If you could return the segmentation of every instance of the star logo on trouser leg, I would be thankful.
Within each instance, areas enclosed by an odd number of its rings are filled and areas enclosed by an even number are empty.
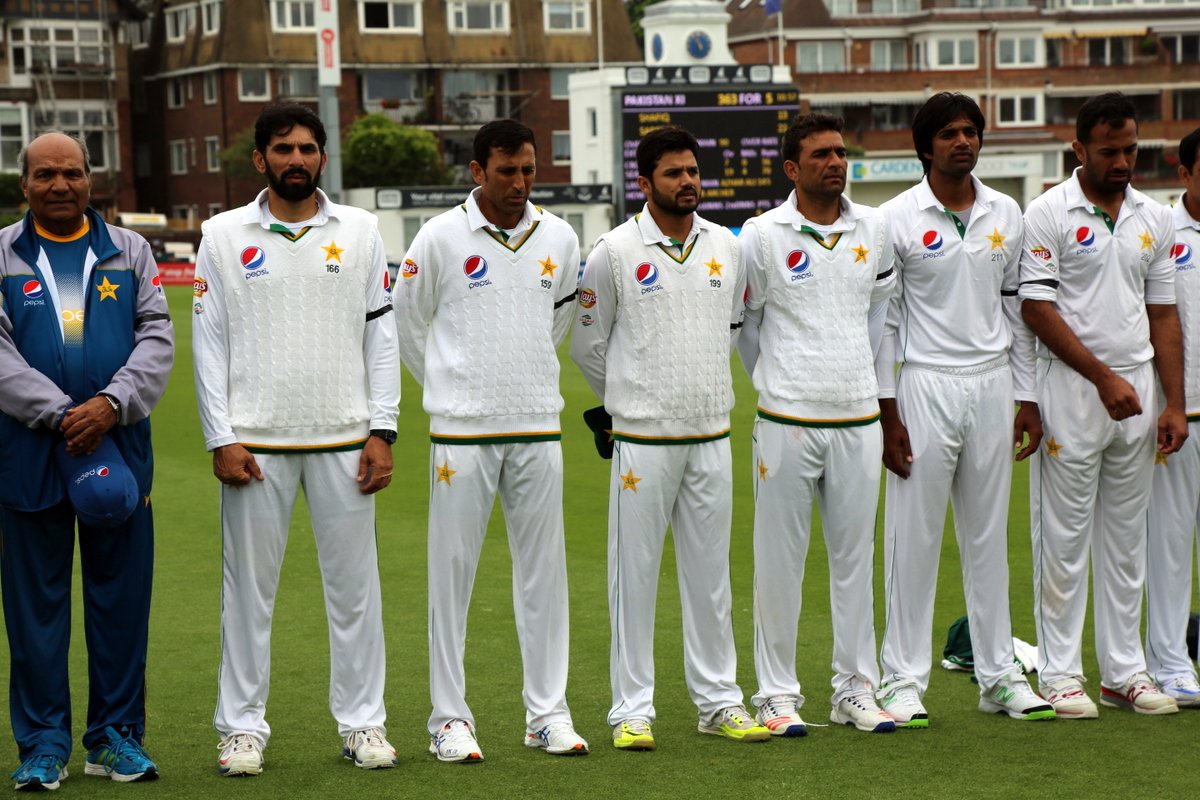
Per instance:
[[[638,490],[637,485],[642,479],[634,475],[632,468],[625,474],[620,476],[622,483],[622,491],[627,490],[631,490],[636,494]]]
[[[439,466],[435,466],[436,475],[436,479],[435,483],[445,482],[449,487],[451,484],[451,478],[457,471],[450,468],[447,461]]]

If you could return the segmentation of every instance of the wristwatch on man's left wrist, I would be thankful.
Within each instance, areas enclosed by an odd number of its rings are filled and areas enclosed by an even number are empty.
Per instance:
[[[369,435],[380,439],[390,446],[394,444],[397,439],[397,432],[395,431],[384,429],[370,429]]]
[[[97,396],[104,398],[109,404],[119,421],[121,418],[121,404],[116,398],[109,394],[101,393]]]

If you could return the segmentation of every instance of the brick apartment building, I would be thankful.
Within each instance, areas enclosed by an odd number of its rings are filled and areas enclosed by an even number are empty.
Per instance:
[[[846,117],[848,142],[865,148],[868,157],[859,167],[860,177],[885,177],[888,170],[905,173],[904,163],[913,164],[910,124],[917,107],[933,92],[956,89],[977,98],[988,120],[984,156],[994,156],[991,179],[1023,203],[1077,166],[1070,148],[1077,109],[1088,96],[1115,88],[1131,96],[1139,110],[1141,150],[1134,184],[1164,197],[1178,191],[1174,146],[1183,135],[1200,125],[1200,3],[1195,0],[782,0],[782,18],[767,15],[759,0],[730,0],[729,43],[739,63],[782,63],[789,64],[805,109],[833,111]],[[880,180],[876,186],[850,184],[854,198],[872,203],[896,193],[897,181]]]
[[[430,130],[440,141],[447,163],[465,172],[472,136],[481,122],[510,115],[533,127],[539,142],[539,182],[569,181],[566,78],[573,71],[595,67],[602,54],[606,63],[638,63],[641,57],[620,0],[337,0],[343,76],[338,92],[342,129],[363,113],[382,112],[397,120]],[[319,0],[152,0],[146,20],[128,24],[132,69],[134,173],[140,210],[154,209],[195,225],[212,214],[247,202],[262,186],[261,178],[227,178],[219,155],[239,133],[250,127],[266,101],[289,97],[316,106],[317,88],[315,8]]]
[[[132,162],[129,50],[121,35],[128,24],[146,16],[133,0],[0,0],[0,172],[16,172],[19,150],[39,131],[54,128],[71,132],[87,141],[93,167],[93,205],[105,213],[136,208],[135,188],[129,166]]]

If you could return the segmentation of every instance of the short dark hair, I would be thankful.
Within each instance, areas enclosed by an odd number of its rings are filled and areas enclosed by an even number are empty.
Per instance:
[[[808,114],[798,114],[793,118],[781,139],[781,149],[785,160],[797,161],[800,153],[803,140],[814,133],[825,131],[843,132],[844,121],[841,116],[820,112],[815,112]]]
[[[256,151],[265,154],[272,136],[287,136],[297,124],[307,128],[312,134],[318,145],[320,153],[324,154],[327,137],[324,125],[317,113],[308,107],[294,102],[268,103],[263,109],[255,123],[254,135]]]
[[[932,152],[932,142],[937,133],[958,118],[965,116],[976,128],[981,146],[986,123],[983,113],[973,98],[957,92],[940,92],[930,97],[917,112],[912,123],[912,135],[915,150],[926,174],[930,173],[931,163],[924,153]]]
[[[1194,169],[1197,157],[1198,149],[1200,149],[1200,128],[1197,128],[1182,138],[1179,144],[1178,151],[1179,163],[1190,171]]]
[[[654,170],[665,154],[674,152],[689,151],[698,158],[699,150],[698,142],[692,134],[677,125],[668,125],[651,131],[642,137],[637,147],[636,158],[639,175],[648,179],[653,177]]]
[[[1090,141],[1091,132],[1098,124],[1107,124],[1113,128],[1122,128],[1127,120],[1132,120],[1137,127],[1137,114],[1135,106],[1129,98],[1120,92],[1113,91],[1091,97],[1080,106],[1076,122],[1076,139],[1082,143]]]
[[[536,153],[536,143],[534,133],[528,126],[511,119],[498,119],[485,124],[478,129],[473,140],[473,158],[482,167],[486,167],[491,150],[495,148],[508,155],[514,155],[527,143],[533,146]]]

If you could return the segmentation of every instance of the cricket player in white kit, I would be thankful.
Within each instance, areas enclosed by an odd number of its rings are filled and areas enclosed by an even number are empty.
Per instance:
[[[812,114],[795,117],[781,139],[784,171],[795,187],[783,204],[746,222],[738,238],[748,276],[745,323],[737,348],[760,396],[754,431],[755,665],[759,688],[753,698],[757,720],[777,736],[800,736],[807,730],[797,711],[803,703],[795,662],[804,568],[810,539],[813,503],[818,503],[828,553],[833,636],[831,721],[869,732],[895,731],[893,718],[879,709],[873,693],[879,684],[872,591],[876,502],[882,449],[874,362],[895,277],[891,246],[883,217],[876,209],[853,203],[843,196],[848,168],[840,116]]]
[[[1175,306],[1172,220],[1166,208],[1129,186],[1138,146],[1135,107],[1124,95],[1113,91],[1088,99],[1079,110],[1073,147],[1080,164],[1072,176],[1033,201],[1026,211],[1019,291],[1023,316],[1038,339],[1038,395],[1044,430],[1042,449],[1032,460],[1030,479],[1035,598],[1040,690],[1061,719],[1097,717],[1099,710],[1083,690],[1082,637],[1086,606],[1089,555],[1093,571],[1095,637],[1101,682],[1100,703],[1148,714],[1176,713],[1178,706],[1149,678],[1139,630],[1146,553],[1146,513],[1156,449],[1165,456],[1178,450],[1189,434],[1184,405],[1181,330]],[[1165,406],[1157,408],[1155,370],[1161,384]]]
[[[673,531],[683,612],[685,679],[699,711],[699,731],[742,741],[765,741],[770,735],[746,710],[736,678],[729,571],[732,482],[729,442],[729,413],[734,401],[729,366],[730,351],[741,323],[745,277],[735,238],[729,231],[695,214],[701,196],[696,139],[672,125],[646,134],[637,147],[638,183],[648,199],[641,212],[600,238],[586,262],[570,354],[612,417],[613,461],[610,486],[608,568],[611,631],[610,672],[614,702],[608,716],[617,749],[654,750],[654,619],[659,567],[668,523]]]
[[[270,730],[264,716],[269,686],[271,619],[297,489],[304,488],[318,550],[329,629],[331,660],[330,707],[344,741],[343,755],[363,768],[394,767],[396,753],[385,737],[385,656],[374,518],[374,493],[390,484],[399,392],[399,366],[385,257],[375,217],[358,209],[332,203],[315,185],[326,162],[324,128],[316,113],[298,104],[267,105],[256,123],[254,163],[269,187],[247,206],[221,214],[206,222],[196,267],[193,330],[196,393],[204,435],[220,482],[223,562],[221,667],[214,725],[223,738],[218,766],[221,775],[258,775]]]
[[[1022,224],[1017,202],[984,185],[972,175],[982,143],[986,120],[973,98],[945,91],[931,97],[917,113],[912,124],[914,146],[926,174],[921,182],[883,205],[895,250],[898,285],[892,299],[877,365],[887,477],[884,544],[886,621],[881,654],[883,681],[878,700],[902,728],[925,728],[930,722],[922,700],[929,683],[931,664],[930,642],[937,575],[947,503],[951,502],[962,567],[975,674],[981,691],[979,709],[1028,720],[1054,718],[1054,708],[1035,695],[1014,657],[1008,597],[1007,530],[1013,446],[1020,461],[1036,451],[1042,435],[1034,382],[1033,338],[1021,317],[1017,292]],[[1014,420],[1014,397],[1021,407]]]
[[[484,758],[475,735],[475,719],[467,703],[464,657],[468,610],[478,559],[498,492],[504,512],[513,564],[514,611],[524,671],[525,745],[564,755],[586,755],[589,746],[574,730],[566,700],[568,657],[568,603],[562,499],[563,464],[558,419],[563,406],[556,349],[570,326],[580,256],[577,236],[566,222],[528,202],[537,167],[533,131],[514,120],[496,120],[476,132],[471,172],[477,186],[462,205],[440,215],[421,228],[406,256],[395,295],[400,352],[405,365],[423,387],[423,405],[430,418],[428,555],[429,559],[430,752],[445,762],[479,762]]]
[[[1192,593],[1192,568],[1200,506],[1200,269],[1200,172],[1196,169],[1200,143],[1200,128],[1182,138],[1179,147],[1179,174],[1186,191],[1171,209],[1176,239],[1172,252],[1175,269],[1175,299],[1183,333],[1184,379],[1189,438],[1178,452],[1156,459],[1148,516],[1146,595],[1147,601],[1146,656],[1150,676],[1180,706],[1200,706],[1200,686],[1185,644]]]

